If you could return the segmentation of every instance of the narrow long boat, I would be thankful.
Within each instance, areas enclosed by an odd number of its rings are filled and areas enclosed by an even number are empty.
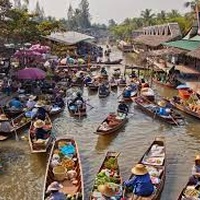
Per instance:
[[[35,131],[34,124],[35,120],[32,120],[31,123],[29,130],[29,143],[31,151],[31,153],[43,153],[47,152],[47,150],[51,144],[53,140],[53,136],[51,131],[52,129],[52,122],[48,114],[45,120],[45,126],[43,127],[46,131],[47,129],[47,135],[48,133],[47,139],[38,141],[38,140],[35,139]]]
[[[86,103],[83,103],[82,107],[79,109],[78,108],[78,104],[77,106],[75,102],[74,105],[71,105],[70,102],[67,102],[67,107],[69,112],[71,116],[76,117],[83,117],[87,115],[87,108]]]
[[[98,91],[99,85],[100,84],[88,83],[88,86],[87,86],[90,91]]]
[[[104,91],[103,89],[102,91],[101,86],[99,86],[98,93],[99,98],[105,98],[110,95],[110,86],[107,87],[107,85]]]
[[[170,100],[169,101],[173,107],[189,115],[198,119],[200,119],[200,114],[198,114],[198,113],[193,111],[190,107],[184,105],[179,102],[177,102],[172,99]]]
[[[0,141],[6,140],[7,139],[11,137],[12,137],[13,133],[17,132],[18,133],[24,128],[28,126],[31,122],[31,118],[26,117],[24,112],[23,114],[22,112],[22,114],[18,116],[12,120],[10,120],[10,122],[11,126],[15,126],[14,127],[11,131],[6,133],[0,132]]]
[[[164,83],[160,81],[155,79],[154,77],[152,80],[152,81],[157,84],[168,88],[173,88],[174,89],[178,86],[174,84],[167,82],[169,83]]]
[[[97,199],[101,199],[102,195],[98,190],[98,187],[101,183],[102,184],[108,183],[106,182],[112,183],[115,185],[121,185],[122,183],[122,178],[118,162],[118,157],[120,153],[114,152],[107,152],[104,159],[102,164],[97,174],[91,191],[89,200]],[[109,172],[112,171],[112,174],[106,172]],[[104,180],[106,179],[107,181]]]
[[[142,157],[138,163],[139,164],[144,164],[146,167],[149,173],[153,184],[156,189],[153,194],[149,197],[148,196],[148,200],[159,200],[164,187],[166,175],[166,150],[163,138],[156,138]],[[132,195],[133,188],[126,188],[125,193],[125,197],[130,197],[131,193]],[[134,174],[130,174],[132,175],[128,178],[131,179],[134,177]]]
[[[123,59],[119,59],[110,61],[109,60],[107,61],[102,61],[97,64],[101,64],[112,65],[116,65],[121,63]]]
[[[60,185],[61,183],[63,187],[61,190],[66,196],[67,197],[73,197],[73,199],[80,200],[84,200],[84,186],[82,168],[81,162],[80,158],[77,144],[75,140],[74,139],[66,138],[60,138],[53,142],[53,144],[50,153],[47,165],[44,182],[43,195],[42,200],[44,200],[50,195],[46,193],[48,187],[52,182],[57,181],[58,181]],[[58,174],[57,175],[56,170],[55,171],[56,166],[53,167],[52,162],[55,154],[59,155],[59,166],[61,166],[68,173]],[[74,173],[69,173],[72,172]]]
[[[188,180],[188,182],[181,192],[181,193],[178,198],[177,200],[198,200],[199,198],[200,192],[199,188],[200,190],[199,186],[200,187],[197,183],[197,185],[191,185],[191,184]]]
[[[130,97],[128,97],[124,96],[124,93],[126,89],[123,90],[122,95],[122,100],[124,100],[126,102],[132,102],[133,101],[133,97],[136,97],[138,93],[138,89],[137,88],[133,88],[135,89],[132,89]]]
[[[182,117],[176,113],[171,114],[168,116],[158,115],[160,114],[156,111],[160,108],[159,107],[156,103],[152,102],[145,98],[141,96],[135,98],[135,102],[139,108],[150,116],[154,118],[154,119],[158,119],[162,121],[171,125],[178,125],[182,124],[183,120],[183,117]]]
[[[95,133],[95,134],[100,135],[106,135],[114,133],[121,129],[125,124],[127,121],[127,119],[126,114],[120,113],[121,117],[120,115],[120,119],[118,116],[119,114],[114,115],[115,118],[119,120],[117,120],[118,123],[113,126],[111,126],[108,124],[109,116],[104,120],[103,121],[97,129]]]
[[[140,93],[141,96],[143,96],[150,101],[154,101],[155,99],[155,92],[153,91],[154,90],[149,87],[145,88],[147,87],[144,88],[141,88]]]

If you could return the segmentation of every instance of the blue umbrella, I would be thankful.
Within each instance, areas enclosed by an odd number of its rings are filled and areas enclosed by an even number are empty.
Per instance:
[[[182,85],[179,85],[175,88],[178,89],[189,89],[190,87],[189,86],[185,84],[180,84]]]

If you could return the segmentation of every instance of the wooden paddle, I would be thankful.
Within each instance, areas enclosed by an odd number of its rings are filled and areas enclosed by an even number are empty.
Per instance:
[[[18,141],[19,141],[19,139],[15,126],[13,119],[11,119],[11,123],[13,127],[13,130],[15,134],[15,140]]]
[[[175,120],[171,114],[168,116],[170,116],[174,123],[178,126],[179,126],[179,123]]]

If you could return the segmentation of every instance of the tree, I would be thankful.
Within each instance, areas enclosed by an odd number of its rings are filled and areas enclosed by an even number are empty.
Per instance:
[[[157,16],[157,21],[160,23],[165,23],[167,18],[166,12],[164,10],[160,11],[158,14],[157,12],[156,18]]]
[[[37,21],[42,21],[44,18],[44,12],[43,8],[41,8],[39,3],[37,0],[34,12],[36,16],[35,19]]]
[[[0,17],[6,13],[9,9],[11,9],[12,6],[9,0],[0,0]]]
[[[116,25],[116,22],[112,19],[111,18],[108,22],[108,27],[111,28]]]
[[[187,7],[185,8],[190,7],[192,11],[196,11],[197,6],[199,9],[200,5],[200,0],[191,0],[193,1],[188,1],[184,3],[184,6]]]
[[[143,20],[143,23],[146,27],[147,26],[153,25],[153,20],[155,16],[155,14],[151,12],[153,11],[150,9],[145,9],[145,10],[141,12],[141,16]]]
[[[67,25],[70,30],[73,30],[74,28],[75,22],[76,24],[74,16],[74,11],[70,3],[67,14],[67,18],[68,20]]]
[[[89,4],[88,0],[81,0],[80,4],[79,5],[80,9],[81,13],[80,11],[80,17],[81,15],[80,20],[79,18],[81,28],[90,28],[91,26],[90,17],[89,8]]]
[[[181,14],[176,10],[172,9],[168,14],[167,12],[167,18],[174,18],[181,17]]]

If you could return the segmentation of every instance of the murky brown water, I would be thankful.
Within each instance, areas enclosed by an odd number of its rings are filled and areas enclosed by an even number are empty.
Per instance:
[[[119,151],[122,152],[119,160],[123,177],[125,179],[129,178],[131,168],[140,158],[149,146],[156,136],[163,136],[166,138],[167,152],[167,177],[164,190],[162,194],[162,200],[176,200],[180,192],[187,181],[193,163],[194,155],[199,152],[200,140],[200,124],[198,120],[186,116],[186,125],[179,127],[173,127],[166,125],[147,116],[131,104],[131,111],[135,114],[130,114],[128,123],[120,132],[112,136],[104,137],[100,137],[92,133],[96,130],[101,121],[106,117],[108,113],[116,110],[117,104],[117,97],[121,91],[113,92],[107,99],[99,99],[97,94],[88,94],[87,89],[84,89],[84,97],[90,100],[87,102],[95,107],[88,112],[87,118],[80,119],[76,119],[69,117],[67,109],[54,121],[57,136],[71,136],[76,139],[79,147],[83,168],[85,187],[86,199],[88,199],[88,195],[92,185],[95,175],[99,168],[104,157],[104,153],[109,150]],[[0,174],[0,200],[41,200],[42,195],[43,183],[47,159],[47,155],[31,155],[28,142],[20,140],[19,142],[12,139],[0,144],[0,158],[3,160],[4,170],[3,174]],[[167,90],[162,87],[154,86],[157,92],[163,95],[171,95],[176,91]],[[115,56],[121,55],[121,52],[116,52]],[[26,136],[27,131],[23,132]]]

